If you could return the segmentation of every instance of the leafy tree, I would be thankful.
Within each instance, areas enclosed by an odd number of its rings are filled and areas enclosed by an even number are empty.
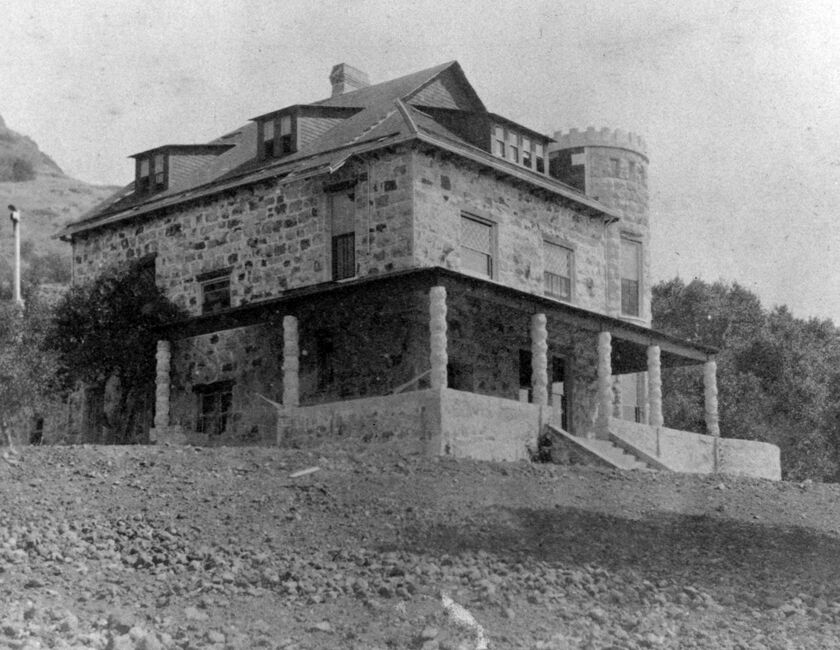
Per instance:
[[[738,284],[708,283],[696,280],[686,284],[679,278],[655,285],[653,292],[653,326],[695,342],[713,346],[721,350],[717,356],[721,431],[724,436],[773,442],[781,447],[783,475],[788,478],[838,478],[840,466],[840,382],[840,331],[829,321],[796,319],[785,306],[766,311],[756,296]],[[672,369],[663,372],[663,412],[670,426],[703,432],[702,375],[694,369]]]
[[[122,388],[117,397],[116,420],[108,423],[110,430],[110,442],[131,442],[131,423],[138,415],[138,409],[144,408],[143,392],[151,386],[154,378],[157,329],[166,322],[186,317],[186,313],[169,301],[155,283],[154,276],[147,265],[138,262],[125,267],[112,267],[91,282],[72,287],[57,306],[52,328],[46,341],[48,348],[56,352],[60,365],[60,379],[65,387],[70,388],[81,382],[102,387],[110,380]]]
[[[0,302],[0,430],[4,439],[11,443],[14,438],[22,438],[27,432],[23,430],[37,412],[54,396],[57,360],[54,354],[45,351],[44,342],[50,327],[51,311],[49,307],[33,298],[22,308],[10,301]]]

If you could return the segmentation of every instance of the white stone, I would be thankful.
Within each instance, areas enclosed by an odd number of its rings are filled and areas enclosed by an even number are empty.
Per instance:
[[[548,404],[547,343],[547,327],[545,314],[539,313],[533,315],[531,319],[531,329],[532,375],[531,379],[532,387],[532,399],[533,403],[544,406]]]
[[[283,405],[287,407],[295,407],[299,405],[299,340],[298,321],[296,317],[288,315],[283,318],[283,339],[284,343],[283,354]]]
[[[171,345],[169,341],[160,339],[157,343],[156,360],[155,416],[154,421],[155,428],[159,430],[169,426],[170,410],[170,373]]]
[[[657,427],[662,427],[664,422],[662,408],[661,365],[661,351],[659,346],[652,345],[647,348],[648,382],[649,425]]]
[[[612,348],[610,332],[599,332],[598,339],[598,360],[597,373],[598,399],[597,434],[606,437],[609,429],[609,422],[612,406],[612,382],[611,359]]]
[[[718,393],[716,377],[716,360],[710,359],[704,365],[704,385],[705,419],[707,434],[713,436],[720,436],[718,408]]]
[[[433,389],[447,388],[447,366],[448,362],[447,345],[447,328],[446,317],[447,313],[446,298],[446,289],[442,286],[431,287],[429,294],[430,358],[431,369],[430,382]]]

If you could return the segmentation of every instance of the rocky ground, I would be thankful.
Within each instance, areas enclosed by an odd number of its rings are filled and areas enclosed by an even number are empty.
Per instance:
[[[756,480],[538,465],[489,463],[403,456],[387,448],[327,449],[305,452],[250,448],[100,447],[28,448],[0,463],[0,648],[175,648],[327,648],[448,650],[482,648],[840,648],[840,487],[833,485],[776,483]]]

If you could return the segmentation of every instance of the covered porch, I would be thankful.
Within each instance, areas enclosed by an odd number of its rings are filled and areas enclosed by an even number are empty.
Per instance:
[[[731,443],[719,440],[715,351],[691,344],[631,322],[577,308],[564,303],[444,269],[438,268],[402,272],[292,292],[268,304],[254,304],[213,318],[195,319],[177,331],[184,337],[267,321],[282,323],[281,390],[259,396],[277,407],[277,444],[303,445],[336,437],[370,440],[396,440],[429,453],[497,460],[517,460],[532,457],[549,426],[575,444],[595,449],[598,440],[617,445],[654,467],[688,471],[729,471],[773,478],[778,468],[778,451],[773,445],[743,441],[770,469],[755,469],[722,460]],[[342,345],[363,346],[344,358],[357,359],[359,375],[372,375],[361,395],[328,385],[333,378],[320,376],[311,363],[315,322],[322,337],[330,325],[313,317],[313,307],[333,295],[374,316],[359,327],[376,328],[376,311],[400,298],[403,310],[382,316],[380,325],[402,341],[398,355],[387,336],[380,341],[370,330],[351,339],[334,337]],[[706,432],[700,433],[674,432],[663,427],[661,368],[688,364],[703,365]],[[162,433],[170,427],[170,340],[162,340],[159,346],[155,429]],[[624,406],[616,378],[633,373],[643,379],[644,398],[636,423],[620,419]],[[391,364],[371,370],[369,360],[388,356]],[[703,448],[703,453],[678,454],[682,433],[686,449]],[[705,447],[712,449],[711,463],[705,462]],[[691,456],[704,459],[692,465]]]

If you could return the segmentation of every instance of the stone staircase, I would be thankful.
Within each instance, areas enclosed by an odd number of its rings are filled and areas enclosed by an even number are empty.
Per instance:
[[[650,469],[662,469],[662,467],[654,467],[641,457],[634,454],[631,450],[621,447],[611,440],[584,438],[572,435],[554,426],[548,425],[545,430],[552,440],[552,457],[555,462],[578,464],[590,464],[603,465],[627,470]]]

